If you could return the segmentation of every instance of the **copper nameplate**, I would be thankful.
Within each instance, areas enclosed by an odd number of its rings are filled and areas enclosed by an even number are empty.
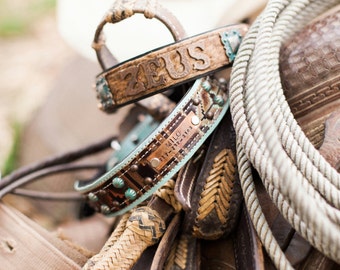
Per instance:
[[[184,147],[197,131],[200,125],[193,125],[191,122],[192,117],[196,115],[191,111],[183,120],[178,126],[170,135],[169,137],[165,138],[162,136],[163,141],[162,141],[160,146],[155,151],[151,153],[147,159],[148,162],[152,164],[152,160],[158,159],[160,163],[152,167],[156,170],[162,169],[166,164],[168,162],[178,154],[181,149],[186,151],[186,149],[183,149]]]

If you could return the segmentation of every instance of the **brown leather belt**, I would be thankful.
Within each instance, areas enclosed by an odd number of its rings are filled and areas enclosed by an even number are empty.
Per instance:
[[[170,88],[226,67],[232,62],[242,38],[247,30],[247,25],[243,24],[238,24],[223,27],[191,37],[157,49],[114,66],[98,75],[96,79],[96,86],[97,96],[100,101],[99,107],[106,112],[112,112],[116,109],[125,105],[166,90]]]

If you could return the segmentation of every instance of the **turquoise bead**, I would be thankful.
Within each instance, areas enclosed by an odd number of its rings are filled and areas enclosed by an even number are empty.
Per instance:
[[[113,177],[112,184],[115,188],[123,188],[125,184],[124,180],[122,178],[116,177],[114,179]]]
[[[125,192],[125,196],[128,200],[132,200],[136,199],[137,194],[136,191],[130,188],[128,188]]]
[[[210,92],[211,88],[211,85],[209,81],[205,81],[202,83],[202,87],[203,87],[205,91]]]
[[[214,103],[220,105],[218,106],[223,106],[224,102],[223,98],[220,96],[218,95],[213,97],[213,101]]]
[[[96,194],[95,196],[95,194],[91,192],[87,195],[89,200],[94,202],[98,201],[98,198]]]
[[[109,214],[110,212],[110,208],[106,205],[101,205],[101,209],[100,207],[101,211],[101,213],[105,214]]]

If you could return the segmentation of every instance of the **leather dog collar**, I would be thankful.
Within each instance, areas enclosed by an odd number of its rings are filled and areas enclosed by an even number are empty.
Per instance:
[[[96,77],[96,86],[97,96],[100,102],[99,107],[106,112],[114,112],[117,108],[155,94],[226,67],[232,62],[242,39],[248,28],[246,24],[237,24],[223,27],[197,35],[182,40],[154,50],[118,64],[104,71]],[[98,59],[102,66],[107,66],[102,60],[102,49],[106,48],[103,40],[99,40],[103,26],[108,22],[116,23],[122,19],[111,14],[110,16],[99,25],[96,33],[93,47],[96,49]]]
[[[215,128],[223,117],[229,106],[225,82],[223,83],[215,79],[210,79],[209,77],[196,80],[192,87],[178,104],[175,109],[137,148],[122,161],[98,179],[91,183],[75,182],[75,189],[86,194],[92,206],[98,211],[110,216],[114,216],[122,214],[136,206],[152,195],[156,190],[170,179],[193,155]]]

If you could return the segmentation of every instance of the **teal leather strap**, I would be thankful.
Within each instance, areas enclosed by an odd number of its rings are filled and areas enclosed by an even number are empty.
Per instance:
[[[226,112],[229,106],[229,102],[227,96],[227,88],[225,84],[213,78],[206,77],[196,80],[192,87],[178,104],[172,113],[131,153],[121,162],[115,166],[102,176],[91,183],[79,181],[75,183],[75,189],[85,194],[95,210],[109,216],[113,216],[120,215],[130,210],[148,198],[160,187],[176,174],[181,167],[188,161],[213,131],[220,121]]]
[[[150,135],[152,131],[156,129],[160,123],[154,119],[151,115],[143,114],[142,117],[143,117],[128,133],[124,139],[120,143],[116,140],[112,141],[111,146],[115,150],[112,155],[109,159],[107,163],[107,170],[112,169],[116,165],[124,160],[128,155],[128,154],[132,153],[139,144],[139,143],[143,141]]]

